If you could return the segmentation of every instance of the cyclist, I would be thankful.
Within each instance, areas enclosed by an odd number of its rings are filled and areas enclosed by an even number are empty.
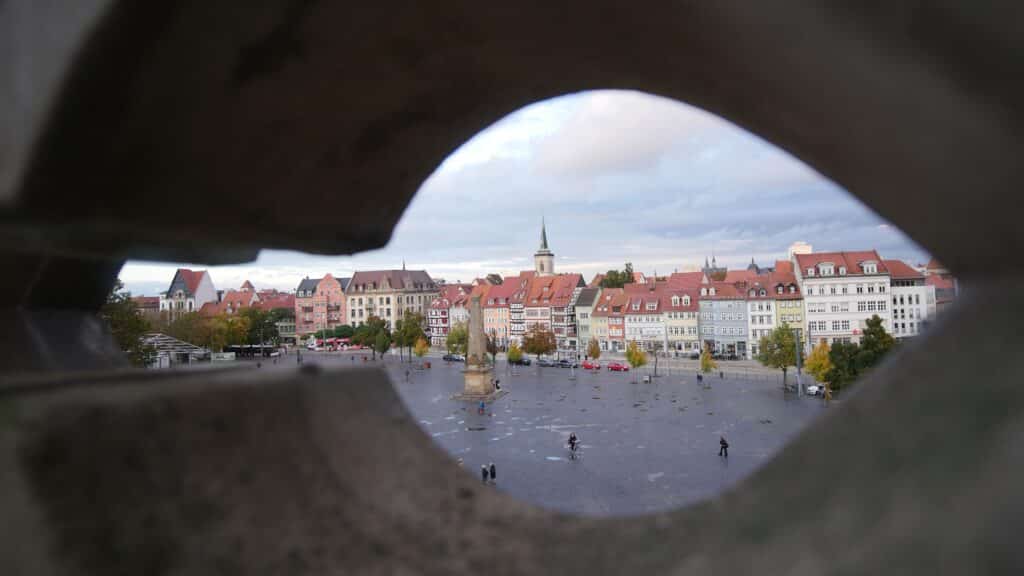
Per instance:
[[[571,433],[569,437],[568,442],[571,452],[575,453],[578,445],[578,440],[575,433]]]

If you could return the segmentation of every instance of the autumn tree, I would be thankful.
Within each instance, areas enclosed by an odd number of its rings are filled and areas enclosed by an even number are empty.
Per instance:
[[[279,337],[276,321],[270,311],[264,311],[257,308],[248,307],[241,310],[238,315],[248,320],[248,333],[245,340],[249,344],[278,343]]]
[[[486,351],[491,357],[491,362],[492,366],[496,366],[496,356],[499,350],[496,335],[492,329],[491,333],[487,334],[485,343]]]
[[[831,390],[837,391],[853,383],[856,379],[859,373],[857,365],[857,358],[859,351],[859,346],[853,343],[834,342],[829,351],[829,359],[831,367],[824,377]]]
[[[717,369],[717,364],[711,355],[710,345],[706,344],[700,358],[700,370],[704,373],[709,373]]]
[[[883,328],[883,321],[878,315],[874,315],[866,321],[866,326],[861,337],[856,358],[857,372],[863,372],[877,365],[895,345],[895,339]]]
[[[429,345],[426,340],[426,339],[421,336],[417,341],[413,349],[413,352],[417,358],[422,359],[426,354],[429,350]]]
[[[763,366],[783,370],[783,386],[786,385],[788,367],[796,365],[796,339],[788,324],[784,323],[765,336],[760,339],[758,353],[756,358]]]
[[[142,339],[145,334],[151,330],[149,323],[142,314],[129,292],[123,290],[123,284],[118,278],[108,297],[106,303],[99,309],[99,316],[105,322],[118,346],[125,354],[131,363],[136,366],[146,366],[151,362],[155,351],[151,346],[145,344]]]
[[[400,353],[402,347],[408,348],[411,356],[412,348],[424,335],[425,320],[423,314],[416,312],[407,312],[404,319],[397,321],[393,336],[395,344],[400,348]]]
[[[587,354],[591,359],[596,360],[600,358],[601,354],[601,349],[598,340],[592,337],[588,344],[587,350]]]
[[[635,341],[630,341],[627,346],[626,355],[626,360],[634,370],[647,364],[647,354],[638,345]]]
[[[517,343],[512,343],[509,347],[507,353],[507,362],[514,364],[519,362],[522,360],[523,354],[522,350]]]
[[[832,367],[829,357],[830,348],[826,340],[822,339],[817,346],[815,346],[806,361],[804,366],[806,371],[814,377],[817,382],[825,382],[825,376]]]
[[[374,343],[373,350],[376,354],[380,354],[382,356],[391,348],[391,337],[387,330],[377,331]]]
[[[450,354],[456,354],[465,355],[467,351],[468,341],[468,330],[464,322],[457,322],[450,330],[446,342],[446,348]]]
[[[546,355],[550,354],[556,350],[556,341],[553,332],[539,324],[534,324],[524,337],[524,349],[526,353],[533,354],[538,358],[542,355]]]

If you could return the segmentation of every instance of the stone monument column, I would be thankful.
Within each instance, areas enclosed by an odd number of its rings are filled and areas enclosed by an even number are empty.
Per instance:
[[[464,370],[464,396],[489,396],[495,392],[492,367],[489,362],[486,347],[486,337],[483,326],[483,314],[480,303],[480,295],[471,298],[469,313],[469,322],[466,366]]]

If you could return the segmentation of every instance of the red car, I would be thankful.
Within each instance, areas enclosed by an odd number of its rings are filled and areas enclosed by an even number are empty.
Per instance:
[[[608,371],[629,371],[629,367],[626,365],[619,362],[610,362],[608,365]]]
[[[582,363],[582,368],[589,370],[599,370],[601,367],[600,363],[596,361],[591,361],[587,360]]]

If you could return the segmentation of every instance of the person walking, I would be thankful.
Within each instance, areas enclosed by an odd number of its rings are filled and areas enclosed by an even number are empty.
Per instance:
[[[486,465],[482,465],[481,468],[481,475],[482,481],[485,485],[488,481],[489,472]]]
[[[489,465],[489,471],[491,482],[496,482],[496,467],[495,465],[492,461]]]
[[[728,449],[729,445],[724,436],[720,436],[720,447],[719,456],[722,457],[728,458]]]

